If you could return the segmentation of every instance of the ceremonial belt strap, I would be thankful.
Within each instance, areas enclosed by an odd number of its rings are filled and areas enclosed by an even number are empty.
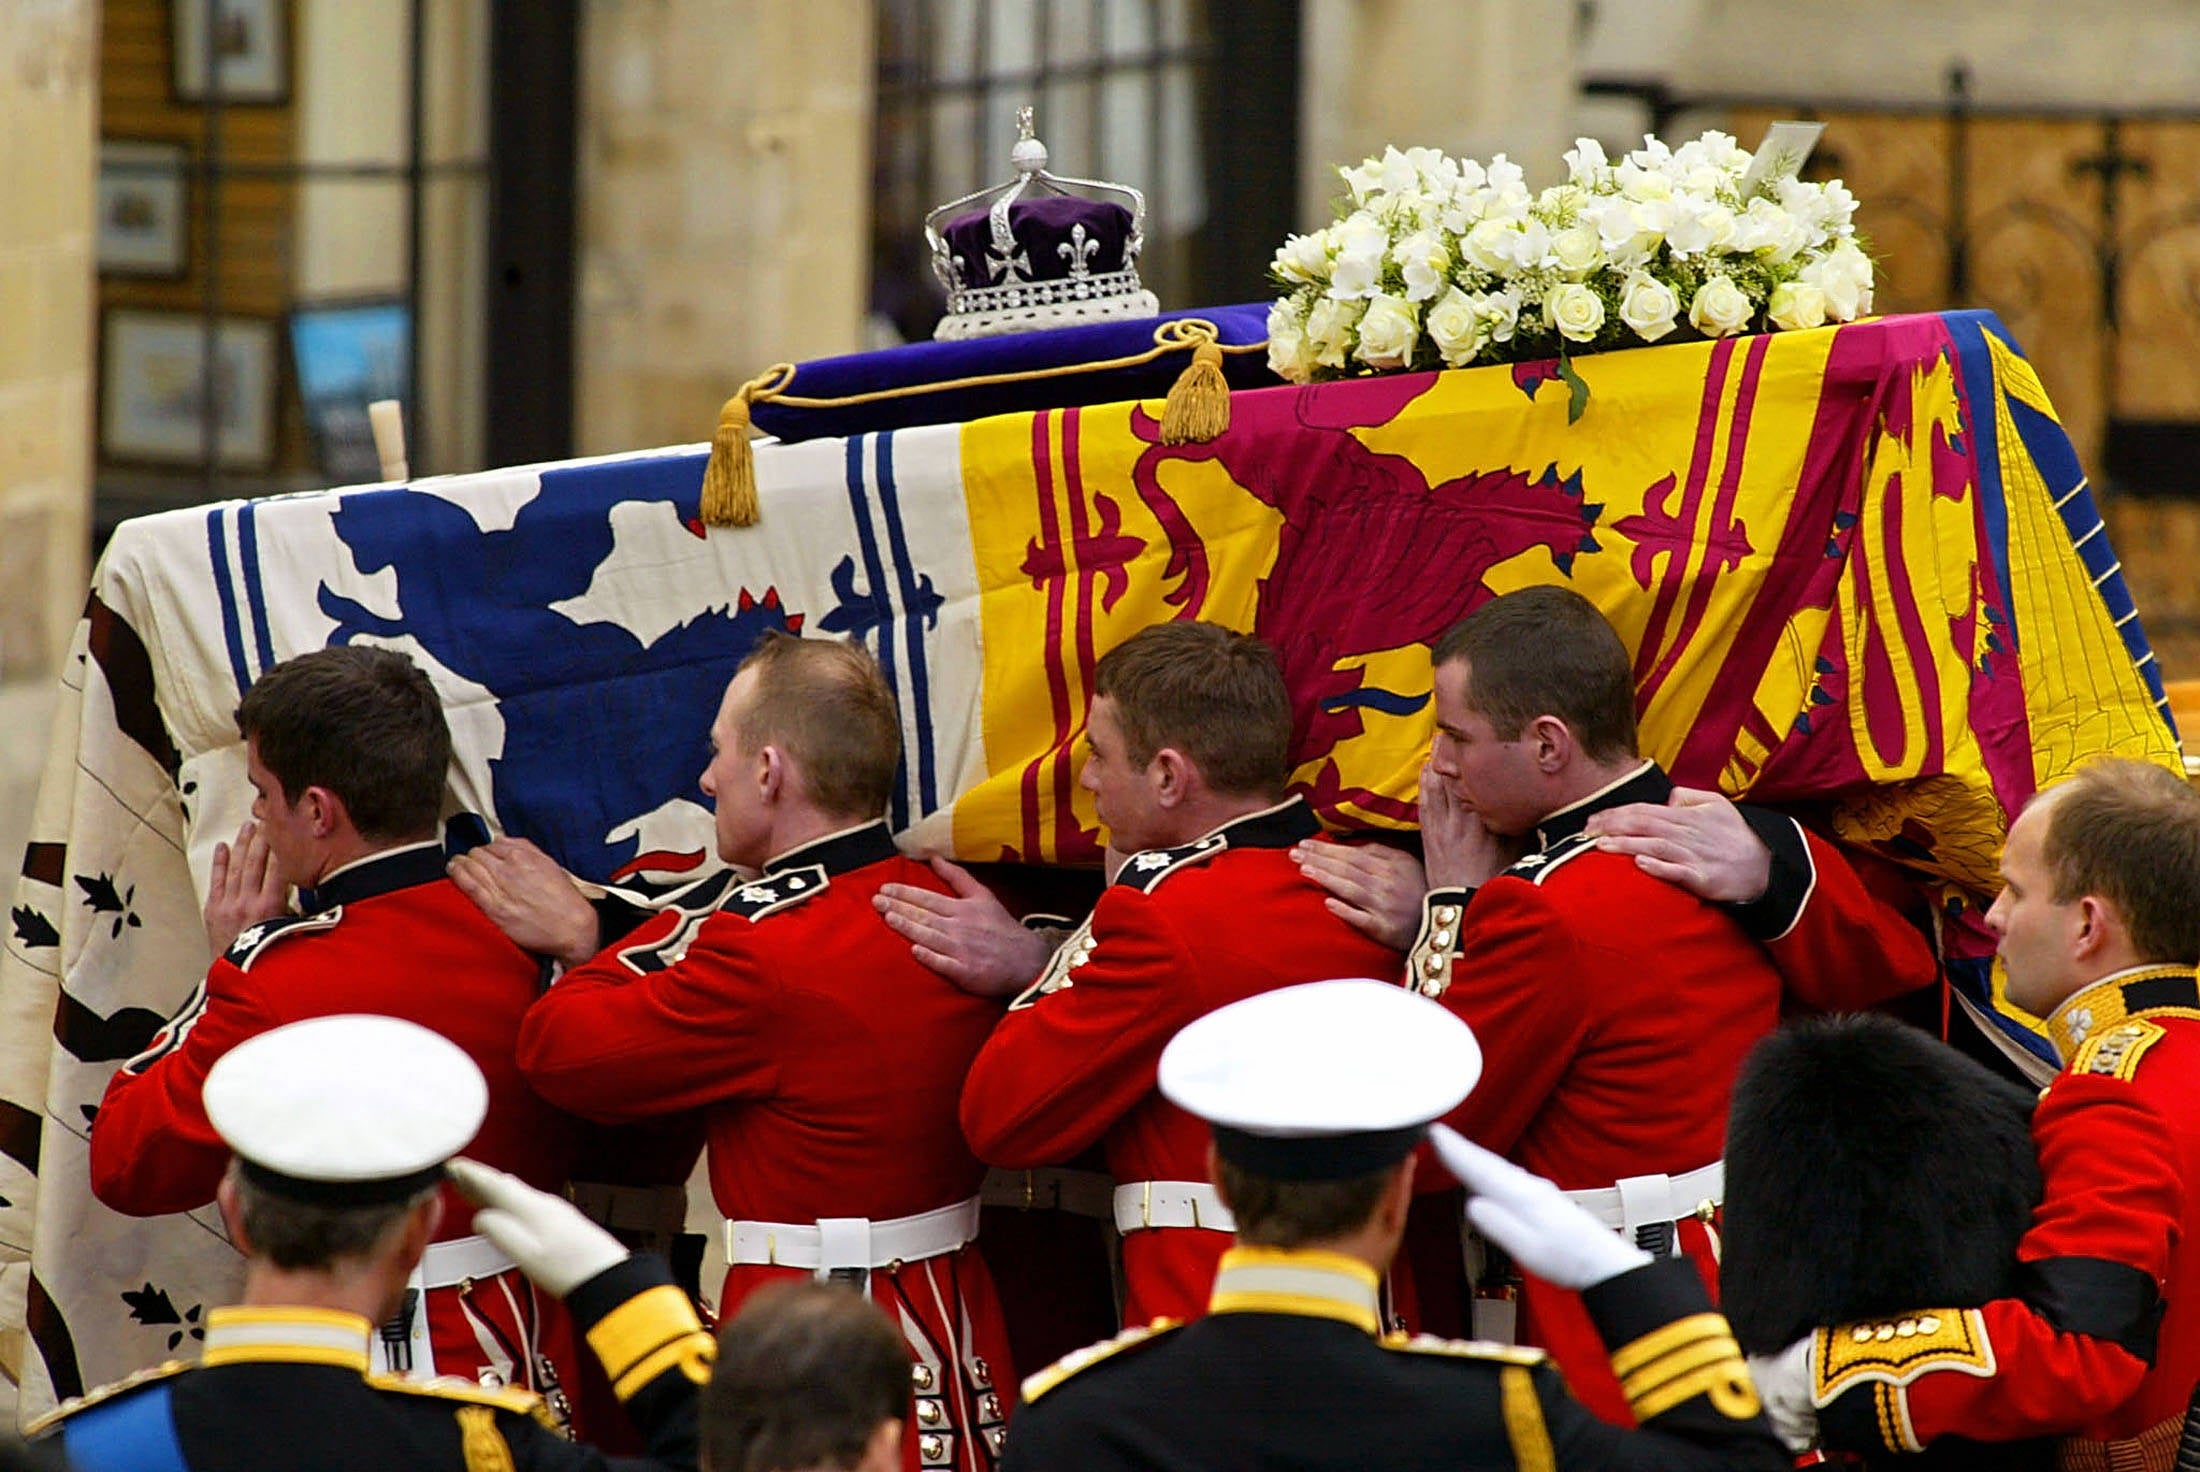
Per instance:
[[[416,1286],[428,1290],[453,1286],[469,1281],[480,1281],[515,1269],[518,1265],[485,1237],[474,1235],[430,1244],[423,1253]]]
[[[1121,1234],[1156,1228],[1193,1228],[1224,1233],[1235,1233],[1234,1217],[1210,1183],[1180,1181],[1149,1181],[1120,1184],[1115,1190],[1113,1200],[1115,1225]]]
[[[810,1225],[728,1220],[724,1224],[725,1257],[730,1265],[770,1265],[805,1269],[822,1274],[840,1270],[873,1270],[952,1253],[976,1239],[981,1198],[975,1196],[949,1206],[909,1217],[880,1220],[859,1217],[823,1218]]]
[[[995,1168],[989,1171],[981,1190],[981,1200],[986,1207],[1003,1207],[1030,1210],[1054,1210],[1104,1220],[1113,1216],[1113,1179],[1102,1172],[1059,1168],[1014,1171]]]
[[[1565,1196],[1609,1228],[1631,1237],[1639,1228],[1696,1218],[1707,1221],[1724,1200],[1724,1164],[1723,1159],[1677,1176],[1662,1173],[1623,1178],[1612,1187],[1567,1191]]]

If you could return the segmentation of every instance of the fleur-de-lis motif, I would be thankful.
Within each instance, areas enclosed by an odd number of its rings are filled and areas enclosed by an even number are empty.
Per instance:
[[[1057,246],[1058,254],[1069,262],[1069,274],[1072,279],[1090,276],[1090,266],[1099,248],[1099,241],[1088,237],[1086,228],[1081,222],[1073,226],[1070,240]]]

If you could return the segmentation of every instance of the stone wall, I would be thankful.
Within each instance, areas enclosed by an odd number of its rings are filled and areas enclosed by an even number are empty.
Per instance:
[[[576,442],[582,454],[707,439],[723,399],[770,363],[860,348],[868,283],[869,157],[874,85],[870,3],[858,0],[593,0],[583,20]]]
[[[64,651],[83,598],[88,543],[93,351],[93,192],[95,145],[97,11],[93,0],[8,0],[0,6],[0,681],[51,677]]]

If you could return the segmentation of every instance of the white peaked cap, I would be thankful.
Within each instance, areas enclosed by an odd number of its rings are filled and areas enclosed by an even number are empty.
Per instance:
[[[1165,1048],[1159,1064],[1159,1089],[1168,1100],[1215,1125],[1218,1147],[1226,1158],[1257,1173],[1287,1179],[1328,1179],[1366,1173],[1404,1157],[1427,1124],[1446,1115],[1468,1096],[1481,1071],[1480,1050],[1469,1027],[1445,1007],[1391,981],[1341,979],[1286,987],[1234,1002],[1185,1026]]]
[[[461,1048],[429,1028],[387,1016],[356,1014],[321,1017],[278,1027],[238,1045],[215,1063],[204,1085],[204,1103],[213,1128],[242,1160],[247,1177],[277,1194],[320,1205],[369,1205],[403,1200],[439,1180],[443,1163],[464,1149],[478,1131],[487,1111],[487,1085],[478,1067]]]

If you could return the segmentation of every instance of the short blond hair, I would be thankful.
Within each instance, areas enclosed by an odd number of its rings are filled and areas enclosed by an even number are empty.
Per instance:
[[[792,760],[807,797],[826,813],[854,820],[874,819],[884,812],[892,792],[902,745],[897,700],[874,656],[856,641],[768,634],[743,661],[736,673],[756,672],[751,698],[729,718],[734,736],[745,752],[776,745]]]
[[[2200,793],[2177,774],[2155,764],[2127,759],[2101,759],[2048,790],[2053,798],[2041,850],[2054,883],[2054,901],[2065,905],[2090,894],[2108,901],[2122,919],[2134,948],[2145,962],[2193,966],[2200,958]]]

